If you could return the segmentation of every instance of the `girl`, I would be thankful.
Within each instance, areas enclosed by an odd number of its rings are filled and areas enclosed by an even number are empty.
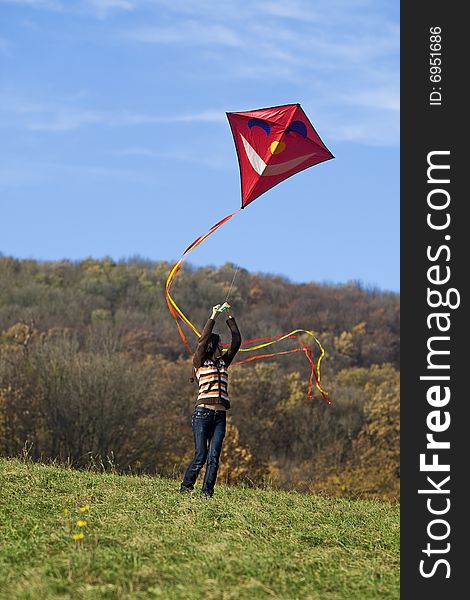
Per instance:
[[[195,452],[194,457],[187,469],[180,490],[181,494],[191,492],[202,467],[206,462],[206,469],[201,491],[202,495],[212,497],[219,464],[219,460],[226,427],[226,410],[230,408],[230,402],[228,394],[228,368],[236,354],[241,344],[241,335],[235,320],[230,311],[231,306],[225,303],[213,307],[211,316],[208,320],[199,339],[196,351],[193,357],[193,365],[199,387],[195,409],[192,416],[192,426],[195,444]],[[224,352],[220,344],[220,336],[212,332],[217,317],[222,311],[227,313],[226,321],[232,336],[230,348]]]

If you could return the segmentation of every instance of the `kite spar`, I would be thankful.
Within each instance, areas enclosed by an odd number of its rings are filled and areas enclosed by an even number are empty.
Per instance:
[[[241,208],[225,217],[210,228],[208,232],[198,237],[184,252],[181,258],[172,268],[167,278],[165,290],[167,303],[171,314],[175,320],[180,336],[191,354],[191,348],[182,326],[186,326],[197,336],[202,335],[178,306],[171,295],[171,285],[188,255],[223,225],[262,194],[287,178],[307,168],[328,160],[335,158],[322,141],[299,104],[291,104],[243,112],[228,112],[227,117],[231,128],[239,163],[242,203]],[[331,403],[327,393],[321,386],[321,364],[325,351],[312,330],[296,329],[289,333],[265,338],[259,338],[243,342],[240,352],[248,352],[262,349],[286,339],[296,339],[298,334],[306,334],[312,337],[321,352],[315,365],[312,348],[301,341],[301,346],[290,350],[256,355],[232,364],[241,364],[255,360],[302,351],[306,355],[311,371],[308,392],[310,398],[314,383],[326,402]]]

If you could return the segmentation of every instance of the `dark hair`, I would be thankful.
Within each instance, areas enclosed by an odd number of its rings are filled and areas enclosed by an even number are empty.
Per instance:
[[[203,361],[208,360],[206,359],[211,358],[217,349],[220,343],[220,335],[213,333],[211,333],[208,339],[204,350],[204,354]],[[190,383],[194,383],[195,379],[194,377],[195,373],[195,368],[193,367],[192,375],[189,379]]]
[[[220,342],[220,338],[219,334],[211,333],[205,347],[205,358],[212,358],[213,355],[217,349]]]

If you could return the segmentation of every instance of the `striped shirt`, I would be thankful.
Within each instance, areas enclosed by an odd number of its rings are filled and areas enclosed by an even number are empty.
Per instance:
[[[214,359],[216,360],[207,359],[200,368],[195,371],[199,386],[199,390],[197,403],[207,403],[211,404],[215,399],[217,403],[224,404],[228,409],[230,406],[230,402],[228,394],[228,369],[223,359]]]
[[[207,322],[199,339],[197,348],[193,358],[193,365],[195,374],[199,384],[199,391],[196,404],[223,404],[226,408],[230,408],[230,402],[228,394],[228,368],[236,354],[241,344],[241,336],[237,325],[234,318],[230,316],[226,321],[231,333],[232,339],[229,349],[216,358],[209,358],[206,354],[206,345],[215,323],[214,319],[210,318]]]

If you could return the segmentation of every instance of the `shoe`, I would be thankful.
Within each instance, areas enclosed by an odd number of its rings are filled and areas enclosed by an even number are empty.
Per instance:
[[[193,492],[193,489],[186,486],[182,484],[181,485],[180,490],[180,494],[188,494]]]
[[[207,490],[202,490],[201,492],[201,496],[204,497],[211,497],[213,496],[213,492],[205,491]]]

